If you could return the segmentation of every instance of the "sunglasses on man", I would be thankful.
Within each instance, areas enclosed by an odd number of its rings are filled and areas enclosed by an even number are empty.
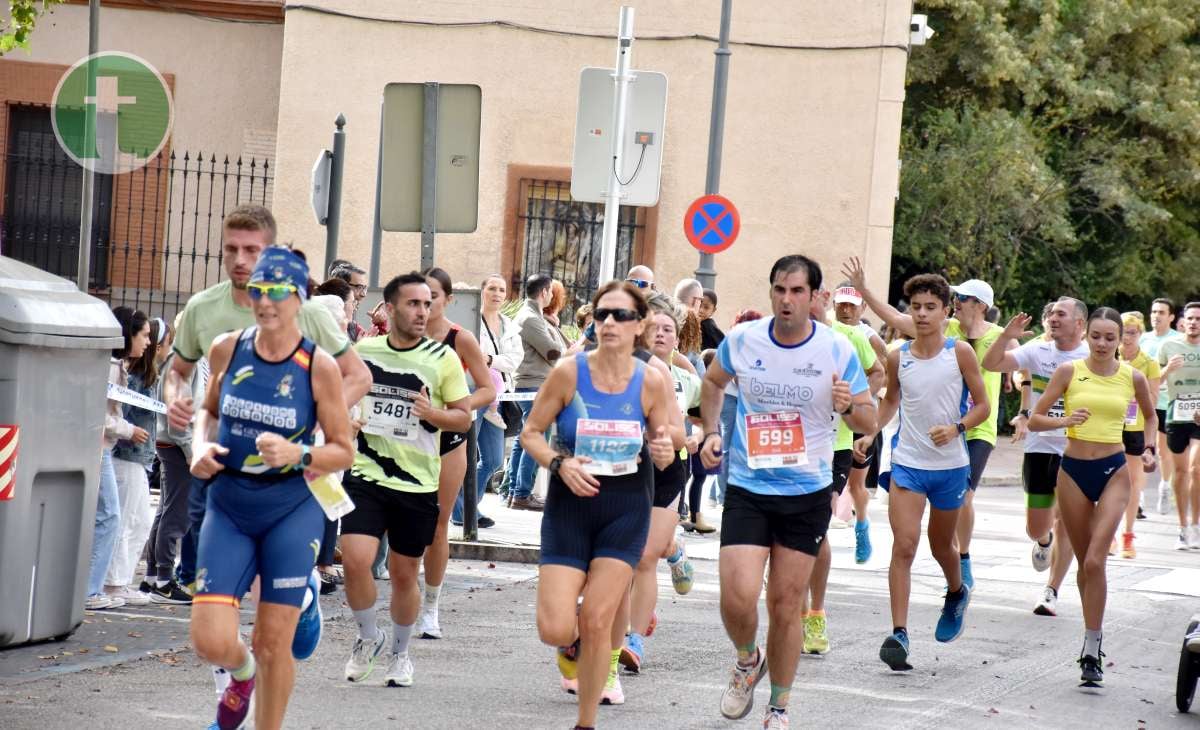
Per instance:
[[[632,284],[640,289],[654,288],[654,284],[647,280],[633,278],[629,278],[624,281]]]

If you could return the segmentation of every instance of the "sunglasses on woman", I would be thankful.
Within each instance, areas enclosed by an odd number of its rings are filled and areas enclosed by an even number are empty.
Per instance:
[[[272,301],[281,302],[286,300],[298,291],[297,286],[290,284],[271,284],[254,282],[248,285],[248,293],[252,300],[257,300],[265,295]]]
[[[594,311],[594,322],[601,323],[607,321],[610,316],[618,323],[625,323],[638,320],[640,318],[636,310],[624,308],[599,308]]]

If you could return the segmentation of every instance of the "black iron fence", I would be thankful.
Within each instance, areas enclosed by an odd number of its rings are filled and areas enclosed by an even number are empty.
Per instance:
[[[517,240],[523,251],[521,270],[514,272],[513,291],[520,292],[519,286],[525,277],[539,272],[547,274],[562,282],[567,293],[567,303],[559,318],[565,323],[570,321],[578,307],[590,300],[599,283],[602,235],[604,223],[604,204],[574,201],[570,195],[570,182],[523,180],[521,198],[524,204],[518,215]],[[641,238],[640,232],[644,227],[636,207],[624,206],[619,209],[616,257],[616,276],[622,276],[639,259]]]
[[[127,305],[153,316],[173,317],[192,294],[222,279],[221,222],[228,211],[242,203],[270,204],[274,171],[270,160],[201,153],[159,155],[142,169],[118,176],[96,175],[90,282],[93,294],[109,301],[111,306]],[[0,253],[70,279],[76,279],[81,205],[81,168],[62,152],[52,134],[10,135],[6,153],[0,157],[4,206],[0,215]]]

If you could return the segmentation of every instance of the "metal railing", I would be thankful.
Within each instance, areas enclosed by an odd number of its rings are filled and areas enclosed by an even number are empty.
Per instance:
[[[126,305],[155,316],[173,317],[193,293],[216,283],[222,278],[221,223],[226,213],[243,202],[270,205],[274,170],[269,160],[203,153],[161,154],[140,170],[117,176],[97,176],[96,224],[92,234],[91,293],[107,300],[111,306]],[[78,249],[81,168],[63,154],[51,136],[48,145],[43,134],[35,146],[10,138],[7,153],[0,157],[4,178],[4,206],[0,224],[0,250],[4,254],[74,280]]]
[[[514,272],[513,291],[518,293],[525,277],[537,273],[545,273],[562,282],[567,293],[567,302],[560,316],[561,322],[570,322],[576,309],[589,301],[598,286],[604,213],[604,204],[575,201],[570,197],[570,182],[523,180],[521,194],[523,205],[517,216],[517,240],[523,253],[521,270]],[[640,256],[641,231],[644,227],[636,207],[621,206],[619,217],[616,256],[616,273],[621,277]]]

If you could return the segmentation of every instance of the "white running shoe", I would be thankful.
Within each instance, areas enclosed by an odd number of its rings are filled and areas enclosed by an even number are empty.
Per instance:
[[[743,667],[736,663],[731,673],[730,682],[722,694],[720,708],[722,715],[729,719],[740,719],[748,715],[753,706],[753,694],[757,685],[767,673],[765,651],[759,646],[758,651],[758,658],[755,664],[749,667]]]
[[[1055,590],[1050,586],[1045,586],[1042,598],[1038,601],[1033,610],[1035,614],[1045,616],[1056,616],[1057,594]]]
[[[1188,532],[1187,528],[1182,528],[1179,533],[1177,541],[1174,550],[1183,551],[1190,549],[1190,544],[1188,538]]]
[[[835,516],[836,517],[831,517],[828,529],[846,529],[851,526],[849,522],[842,520]]]
[[[375,663],[387,641],[387,635],[384,629],[378,627],[376,640],[371,642],[360,637],[355,639],[351,656],[345,666],[345,673],[346,679],[352,682],[361,682],[368,678],[372,671]]]
[[[1161,481],[1158,488],[1157,509],[1160,515],[1165,515],[1169,513],[1170,505],[1171,486],[1165,481]]]
[[[438,609],[436,605],[431,607],[423,602],[417,621],[414,628],[413,635],[419,638],[430,639],[441,639],[443,635],[439,623]]]
[[[1193,524],[1188,529],[1188,543],[1191,550],[1200,550],[1200,525]]]
[[[601,694],[600,704],[605,705],[621,705],[625,703],[625,698],[619,675],[616,670],[611,669]]]
[[[103,593],[86,597],[84,610],[101,610],[121,607],[125,605],[124,599]]]
[[[385,675],[385,685],[391,687],[408,687],[413,685],[413,665],[409,654],[407,653],[392,656],[389,666]]]
[[[1051,557],[1051,547],[1053,543],[1053,535],[1051,532],[1051,542],[1044,546],[1035,541],[1032,549],[1031,558],[1034,569],[1038,572],[1044,572],[1050,567]]]
[[[124,601],[124,605],[135,606],[142,606],[150,604],[150,595],[127,586],[105,586],[105,593],[111,597],[118,598]]]

